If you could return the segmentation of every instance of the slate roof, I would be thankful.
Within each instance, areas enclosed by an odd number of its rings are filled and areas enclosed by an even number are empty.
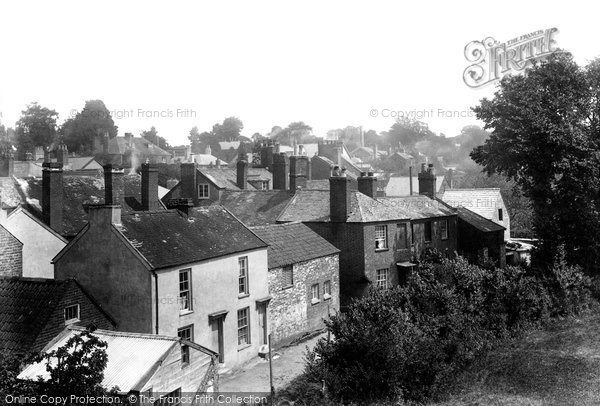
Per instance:
[[[459,219],[464,221],[470,224],[477,229],[484,232],[504,231],[506,228],[476,213],[464,207],[458,207],[457,210]]]
[[[438,201],[430,199],[426,196],[415,196],[391,198],[381,198],[373,199],[357,191],[351,191],[348,222],[355,223],[427,218],[455,215],[454,211]],[[330,222],[330,192],[322,190],[300,190],[294,196],[277,220],[281,222],[301,221],[306,222]]]
[[[217,163],[220,165],[227,165],[227,162],[224,161],[211,154],[192,154],[191,157],[192,161],[197,163],[198,165],[207,166],[213,164],[211,165],[216,165]]]
[[[171,157],[170,153],[162,149],[156,145],[142,137],[132,137],[133,145],[133,150],[140,154],[154,156],[162,156]],[[118,136],[109,140],[108,147],[108,154],[125,154],[129,149],[127,137],[123,136]]]
[[[70,166],[70,170],[97,170],[102,171],[103,169],[101,165],[96,161],[94,156],[89,157],[69,157],[68,163]]]
[[[275,224],[279,216],[283,211],[290,200],[292,196],[287,191],[275,190],[254,190],[238,191],[228,190],[223,192],[220,203],[223,206],[245,224],[251,226],[256,226],[268,224]]]
[[[223,207],[215,205],[206,207],[198,207],[191,209],[187,216],[176,210],[132,213],[122,216],[120,225],[115,225],[135,249],[139,251],[154,269],[193,263],[222,256],[259,248],[266,247],[266,244]]]
[[[51,315],[69,287],[74,284],[81,289],[74,280],[59,280],[35,278],[11,277],[0,277],[0,348],[18,352],[27,352],[33,345],[37,337],[47,324]]]
[[[63,230],[62,235],[69,237],[76,235],[87,222],[88,218],[84,205],[91,204],[102,204],[104,200],[104,180],[103,176],[96,177],[63,175]],[[137,174],[130,174],[123,177],[125,204],[122,211],[127,212],[140,209],[141,195],[141,176]],[[41,219],[41,211],[39,207],[42,195],[42,180],[32,178],[22,181],[21,189],[30,202],[35,199],[35,205],[29,207],[31,212]]]
[[[410,176],[391,176],[387,181],[384,189],[387,196],[410,196]],[[436,175],[436,182],[437,192],[441,192],[445,176],[443,175]],[[413,194],[419,194],[419,185],[418,178],[415,174],[413,177]]]
[[[108,357],[108,361],[103,373],[102,387],[109,389],[118,386],[120,393],[128,393],[132,390],[142,390],[144,385],[152,376],[152,372],[158,363],[163,361],[166,354],[181,341],[178,337],[173,337],[157,335],[102,330],[98,329],[93,332],[94,336],[107,343],[106,353]],[[37,380],[38,375],[45,379],[49,378],[44,361],[28,365],[19,375],[18,379]],[[60,334],[55,342],[45,352],[51,352],[66,344],[69,339],[84,330],[73,326]],[[205,373],[210,363],[213,352],[194,344],[193,348],[202,350],[206,355],[200,359],[194,358],[194,362],[203,366],[202,370]],[[200,370],[198,372],[199,380],[202,376]]]
[[[478,214],[486,218],[490,219],[494,218],[495,210],[502,205],[502,197],[499,188],[478,188],[474,189],[447,189],[440,198],[453,207],[465,207]]]
[[[305,225],[301,223],[288,223],[251,228],[255,233],[269,245],[268,252],[268,267],[271,269],[302,262],[339,253],[340,251]]]
[[[202,168],[198,170],[213,182],[218,188],[225,189],[240,190],[237,185],[237,168],[232,168],[223,167],[219,168]],[[248,168],[248,181],[257,180],[268,180],[272,181],[272,174],[266,168]],[[248,184],[249,189],[255,187],[249,184]]]

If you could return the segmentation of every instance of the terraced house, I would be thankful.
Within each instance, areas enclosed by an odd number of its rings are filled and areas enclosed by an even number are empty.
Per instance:
[[[265,344],[268,334],[267,307],[270,300],[267,282],[267,244],[222,207],[197,207],[185,212],[157,207],[135,212],[122,213],[119,183],[122,171],[107,167],[105,182],[105,203],[87,206],[89,221],[64,249],[54,258],[55,277],[59,279],[74,278],[94,295],[98,301],[115,319],[119,330],[123,331],[178,336],[219,352],[219,361],[231,367],[257,355],[259,346]],[[157,201],[156,188],[143,188],[142,201]],[[156,171],[149,171],[150,178],[157,177]]]

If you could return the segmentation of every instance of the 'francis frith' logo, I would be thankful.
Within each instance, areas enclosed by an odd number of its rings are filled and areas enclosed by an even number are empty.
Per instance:
[[[503,43],[498,42],[493,37],[488,37],[481,41],[473,41],[465,46],[464,53],[467,61],[471,63],[464,71],[463,80],[469,87],[476,88],[500,79],[505,74],[511,71],[520,72],[530,66],[532,61],[542,58],[556,51],[553,35],[557,32],[558,28],[550,28],[545,30],[539,30],[529,34],[525,34]]]

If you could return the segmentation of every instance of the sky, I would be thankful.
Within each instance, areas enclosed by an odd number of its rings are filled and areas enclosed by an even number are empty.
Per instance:
[[[600,6],[593,2],[511,1],[492,2],[470,1],[417,1],[342,1],[203,1],[3,2],[0,6],[0,55],[0,121],[12,127],[28,104],[34,101],[59,112],[59,124],[82,109],[86,100],[102,99],[112,113],[120,135],[128,131],[137,135],[152,126],[173,145],[186,143],[190,128],[196,126],[203,132],[230,115],[240,118],[244,124],[243,134],[268,133],[275,124],[284,127],[297,120],[311,125],[314,134],[321,137],[329,130],[352,125],[383,132],[389,128],[397,115],[410,115],[427,123],[434,132],[455,136],[464,125],[479,124],[470,109],[484,97],[493,97],[494,84],[474,89],[463,83],[463,72],[469,64],[464,55],[465,44],[491,36],[501,42],[539,30],[556,27],[556,46],[572,52],[577,62],[583,65],[600,55],[598,13]]]

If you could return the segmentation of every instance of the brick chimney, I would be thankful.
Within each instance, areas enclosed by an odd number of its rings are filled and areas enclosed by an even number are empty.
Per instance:
[[[351,194],[350,187],[350,180],[346,175],[345,169],[340,170],[339,166],[335,166],[329,179],[330,185],[330,218],[331,222],[346,222],[350,211],[350,198]]]
[[[133,137],[134,137],[132,133],[125,133],[125,138],[128,149],[133,149]]]
[[[141,190],[142,210],[146,211],[151,210],[158,210],[162,209],[158,195],[158,169],[154,166],[148,163],[143,163],[141,166]]]
[[[56,153],[57,157],[57,161],[63,164],[63,167],[69,164],[68,150],[67,146],[65,144],[61,144],[59,145],[58,145]]]
[[[308,156],[302,155],[290,156],[290,164],[289,183],[290,189],[293,193],[299,188],[306,188],[307,182],[310,175],[309,160]]]
[[[274,155],[273,168],[273,189],[278,190],[287,190],[288,179],[289,175],[289,166],[287,158],[284,152],[279,154]]]
[[[426,168],[426,164],[422,163],[421,166],[421,171],[418,175],[419,193],[421,195],[426,195],[431,198],[435,198],[436,194],[436,181],[435,170],[433,164],[429,164]]]
[[[44,222],[50,227],[58,233],[62,235],[63,229],[62,219],[63,215],[63,174],[62,163],[56,162],[44,162],[42,165],[42,214]]]
[[[358,191],[372,198],[377,198],[377,179],[372,172],[362,172],[358,178]]]
[[[237,172],[237,179],[236,183],[239,189],[246,189],[247,182],[248,176],[248,166],[247,158],[245,154],[240,156],[236,166]]]
[[[180,184],[181,190],[180,196],[184,198],[191,198],[196,205],[198,196],[197,191],[197,167],[196,163],[181,163],[180,168],[181,180]]]
[[[105,200],[104,205],[110,206],[111,205],[116,205],[121,206],[124,199],[124,184],[123,186],[124,169],[112,164],[104,165],[104,180]]]

